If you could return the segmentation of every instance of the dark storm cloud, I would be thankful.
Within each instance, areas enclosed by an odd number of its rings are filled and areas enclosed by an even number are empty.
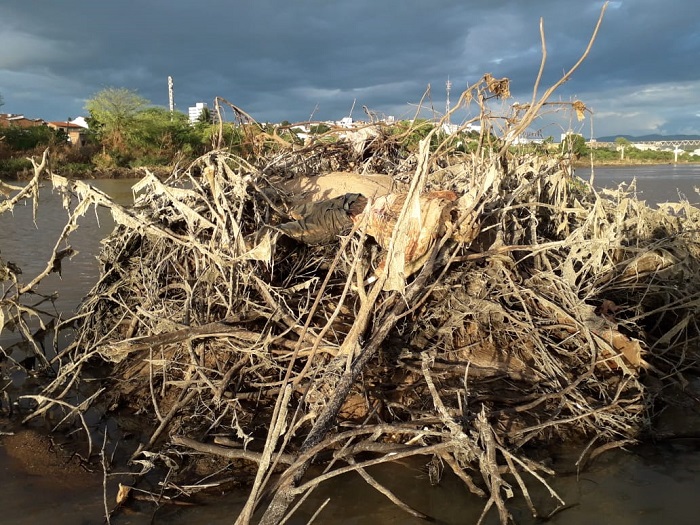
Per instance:
[[[261,121],[337,119],[347,115],[355,102],[355,117],[363,117],[361,106],[402,118],[410,117],[424,92],[431,85],[429,104],[444,112],[446,79],[453,81],[452,99],[486,73],[511,78],[512,101],[529,101],[541,58],[539,23],[543,17],[548,57],[541,89],[555,82],[580,57],[592,33],[603,2],[550,0],[526,2],[514,0],[480,1],[356,0],[345,2],[322,0],[232,2],[221,0],[123,0],[117,2],[33,0],[5,0],[0,7],[0,91],[6,103],[1,110],[56,120],[84,113],[84,101],[106,86],[133,88],[156,105],[167,105],[167,76],[174,77],[176,105],[183,111],[198,101],[212,102],[216,95],[225,98]],[[573,124],[589,134],[700,132],[700,69],[694,65],[700,46],[699,6],[694,0],[625,0],[610,2],[598,37],[582,68],[554,95],[557,100],[581,99],[594,113],[593,123]],[[552,114],[554,127],[545,132],[554,135],[569,123]],[[547,129],[547,115],[540,124]]]

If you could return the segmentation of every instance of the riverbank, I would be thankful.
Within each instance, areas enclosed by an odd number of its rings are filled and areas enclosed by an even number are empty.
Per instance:
[[[168,177],[172,172],[174,168],[162,166],[156,166],[132,168],[119,167],[115,168],[105,169],[82,170],[77,173],[70,169],[63,167],[60,164],[52,168],[52,172],[70,179],[83,180],[116,180],[137,179],[142,178],[146,171],[150,172],[158,178],[162,180]],[[0,173],[0,179],[8,181],[25,182],[31,180],[33,173],[31,170],[22,170],[14,174]]]
[[[166,178],[176,169],[178,165],[146,165],[135,167],[113,166],[105,167],[85,156],[75,157],[63,153],[55,154],[52,149],[52,160],[51,171],[66,178],[78,180],[112,179],[116,180],[141,178],[146,170],[162,180]],[[657,166],[672,165],[700,165],[700,158],[692,159],[682,157],[675,163],[672,159],[634,158],[628,157],[623,160],[616,158],[597,159],[592,162],[589,154],[585,154],[572,162],[573,168],[610,167]],[[11,181],[29,181],[33,175],[33,169],[29,157],[40,158],[43,152],[38,151],[29,152],[24,156],[0,160],[0,179]],[[147,159],[139,159],[134,162],[139,164]],[[184,159],[183,165],[189,164],[190,160]]]
[[[663,160],[638,160],[640,159],[624,160],[596,161],[591,163],[590,159],[580,159],[572,163],[575,168],[590,168],[592,164],[595,167],[625,167],[648,166],[686,165],[700,165],[700,159],[691,161],[687,161],[671,162]]]

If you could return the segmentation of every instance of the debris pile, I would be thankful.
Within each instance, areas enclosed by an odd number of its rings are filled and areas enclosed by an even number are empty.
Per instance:
[[[684,202],[653,209],[624,189],[600,192],[573,175],[566,154],[512,149],[512,140],[531,123],[551,92],[529,106],[519,105],[497,140],[485,100],[508,95],[508,80],[486,76],[461,97],[479,102],[481,131],[466,150],[437,126],[411,149],[405,147],[411,130],[399,136],[378,122],[358,138],[332,132],[300,146],[275,135],[255,134],[250,156],[219,148],[163,181],[148,172],[134,188],[140,195],[133,208],[122,208],[88,185],[52,175],[53,184],[71,197],[71,221],[94,205],[109,207],[117,224],[100,253],[101,277],[85,298],[77,315],[56,328],[75,327],[75,343],[46,363],[57,373],[41,392],[27,421],[40,415],[56,419],[58,429],[77,421],[92,444],[94,425],[84,416],[91,408],[121,424],[118,437],[103,429],[108,439],[134,445],[130,457],[139,474],[165,466],[161,495],[173,497],[231,483],[231,470],[238,481],[245,480],[250,496],[236,523],[247,524],[257,508],[266,508],[259,523],[280,523],[293,502],[327,479],[352,470],[412,515],[425,517],[375,481],[365,467],[413,456],[424,456],[433,482],[438,484],[442,467],[451,470],[473,494],[486,498],[483,517],[495,506],[502,524],[510,520],[505,497],[518,491],[539,516],[528,491],[533,479],[552,494],[556,506],[565,504],[546,481],[554,472],[529,452],[564,440],[581,445],[580,467],[604,450],[633,443],[650,433],[659,395],[698,369],[700,279],[699,210]],[[308,474],[312,459],[329,464],[326,474]],[[578,100],[571,109],[584,113]]]
[[[142,194],[132,210],[99,200],[86,185],[54,176],[55,183],[93,203],[108,205],[119,224],[100,253],[101,277],[78,312],[76,342],[58,357],[60,375],[43,391],[36,414],[66,406],[67,386],[79,384],[88,369],[109,367],[89,402],[118,417],[138,418],[142,431],[132,457],[141,467],[166,462],[179,468],[168,480],[169,490],[200,476],[211,487],[224,464],[250,474],[251,502],[266,494],[293,499],[322,480],[303,478],[311,457],[333,459],[337,474],[353,469],[369,477],[363,466],[415,455],[436,458],[507,516],[500,487],[511,486],[502,472],[512,474],[527,498],[526,473],[543,483],[549,468],[528,458],[528,448],[566,440],[581,442],[581,464],[601,451],[634,442],[649,430],[656,392],[644,387],[646,376],[671,384],[697,363],[700,248],[696,240],[700,211],[682,203],[669,209],[653,209],[623,191],[600,193],[569,174],[558,157],[507,154],[508,170],[496,153],[476,164],[471,156],[450,155],[449,161],[431,156],[428,139],[422,142],[411,173],[391,173],[399,189],[374,198],[354,191],[316,202],[285,192],[286,183],[303,178],[303,157],[292,154],[285,164],[290,175],[272,174],[226,152],[215,152],[164,182],[147,174],[134,189]]]

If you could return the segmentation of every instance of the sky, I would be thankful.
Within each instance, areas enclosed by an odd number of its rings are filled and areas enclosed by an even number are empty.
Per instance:
[[[85,101],[107,87],[128,88],[158,106],[168,107],[168,76],[173,78],[175,109],[185,112],[198,101],[212,105],[219,96],[261,122],[338,120],[348,116],[365,121],[364,106],[379,114],[412,119],[422,99],[423,115],[441,116],[446,110],[446,80],[451,80],[451,100],[453,107],[462,92],[488,74],[509,79],[512,98],[494,107],[498,114],[506,115],[514,103],[530,102],[542,58],[540,24],[542,20],[547,54],[539,95],[581,58],[595,27],[604,2],[588,0],[168,0],[2,0],[0,11],[0,111],[51,121],[86,116]],[[530,129],[555,138],[568,129],[590,138],[612,135],[700,134],[700,3],[696,0],[610,0],[591,52],[573,76],[550,97],[551,102],[582,101],[590,111],[581,122],[559,106],[548,106]],[[455,110],[450,120],[458,125],[479,113],[473,105]]]

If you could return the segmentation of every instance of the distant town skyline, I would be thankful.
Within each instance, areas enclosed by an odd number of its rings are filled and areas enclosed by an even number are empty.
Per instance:
[[[574,4],[552,0],[453,1],[440,0],[429,5],[415,0],[333,2],[264,0],[234,6],[222,0],[183,1],[126,0],[119,2],[5,0],[0,7],[0,94],[5,101],[0,111],[55,121],[86,114],[84,102],[106,87],[122,87],[135,91],[158,106],[168,107],[168,76],[173,77],[175,108],[185,113],[199,101],[212,107],[215,97],[224,97],[260,122],[339,120],[350,115],[363,120],[363,108],[400,119],[412,118],[422,97],[426,115],[444,114],[447,78],[450,82],[453,107],[463,91],[487,73],[510,79],[511,98],[495,109],[505,115],[512,104],[530,102],[542,55],[539,25],[542,17],[548,59],[539,88],[539,95],[576,62],[583,53],[605,2],[585,1]],[[608,2],[600,31],[588,57],[577,72],[552,96],[553,101],[581,100],[590,111],[582,123],[567,113],[545,109],[532,130],[556,137],[568,128],[587,137],[658,134],[700,134],[700,69],[692,66],[700,51],[700,4],[690,0],[622,0]],[[455,112],[452,122],[464,122],[475,116],[476,107]]]

